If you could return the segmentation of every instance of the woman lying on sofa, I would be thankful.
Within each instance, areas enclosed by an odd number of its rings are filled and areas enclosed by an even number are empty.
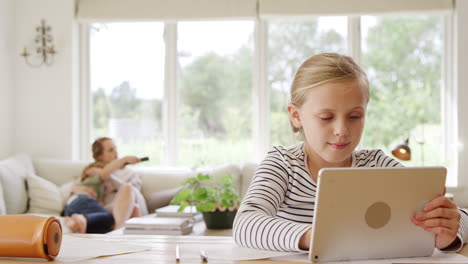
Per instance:
[[[65,223],[72,232],[89,233],[106,233],[112,230],[122,227],[125,221],[130,218],[140,216],[148,213],[145,201],[141,193],[141,180],[138,174],[130,170],[124,169],[127,164],[134,164],[140,162],[140,159],[134,156],[127,156],[119,159],[116,147],[112,139],[105,137],[97,139],[92,146],[93,157],[95,161],[87,166],[83,171],[78,184],[74,186],[72,195],[68,200],[65,209]]]

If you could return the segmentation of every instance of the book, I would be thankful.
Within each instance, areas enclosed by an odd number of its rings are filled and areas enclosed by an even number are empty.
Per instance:
[[[192,222],[197,222],[202,220],[203,218],[201,213],[197,211],[195,206],[187,206],[184,210],[183,212],[178,212],[179,206],[177,205],[169,205],[164,207],[156,209],[155,212],[158,218],[159,217],[171,217],[184,218],[188,218],[192,219]]]
[[[132,234],[153,235],[186,235],[191,233],[193,229],[193,225],[191,225],[187,227],[182,229],[177,230],[165,229],[145,229],[129,228],[125,227],[123,233],[126,234]]]
[[[189,218],[167,217],[138,217],[134,218],[129,218],[124,224],[125,228],[133,229],[146,230],[174,230],[178,231],[186,229],[192,225],[192,223]]]

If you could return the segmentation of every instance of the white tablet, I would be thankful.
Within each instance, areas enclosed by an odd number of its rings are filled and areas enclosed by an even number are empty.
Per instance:
[[[414,212],[422,211],[423,205],[434,198],[443,194],[447,169],[443,167],[409,167],[405,168],[326,168],[319,171],[317,193],[309,254],[309,259],[314,262],[410,257],[430,256],[434,250],[435,236],[412,223],[411,219]]]

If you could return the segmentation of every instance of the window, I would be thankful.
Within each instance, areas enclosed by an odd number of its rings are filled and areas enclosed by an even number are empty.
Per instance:
[[[182,22],[178,24],[178,61],[180,65],[180,73],[178,85],[180,96],[177,119],[179,164],[193,165],[214,165],[232,162],[245,162],[253,158],[252,121],[252,77],[253,37],[254,23],[250,21],[221,21],[219,22]]]
[[[150,156],[150,162],[141,165],[165,165],[172,163],[187,166],[215,165],[230,162],[244,162],[251,160],[254,147],[252,141],[252,125],[251,82],[254,22],[249,21],[225,21],[221,22],[183,22],[178,24],[177,75],[177,100],[171,100],[164,92],[164,84],[166,56],[164,33],[165,28],[163,23],[119,23],[95,24],[91,25],[90,44],[90,62],[93,120],[91,140],[101,136],[108,136],[115,139],[121,156],[127,155]],[[164,135],[164,127],[176,122],[176,131],[168,131],[177,134],[177,145],[170,145]],[[178,102],[176,108],[176,120],[164,120],[164,103]],[[167,157],[168,148],[176,149],[174,157]]]
[[[161,104],[164,94],[164,57],[165,51],[163,37],[164,23],[109,23],[107,24],[92,24],[90,32],[90,80],[92,96],[92,109],[93,123],[90,140],[103,136],[112,137],[116,141],[121,156],[128,155],[151,156],[149,164],[160,164],[164,155],[164,139],[162,135],[162,109]]]
[[[440,15],[421,15],[417,16],[364,16],[361,21],[362,29],[362,66],[367,73],[371,84],[371,96],[362,144],[366,148],[381,148],[388,154],[394,146],[408,138],[411,151],[411,161],[401,163],[407,166],[440,165],[449,167],[449,174],[453,164],[449,163],[444,148],[444,126],[442,122],[441,101],[441,94],[443,90],[442,65],[443,60],[444,42],[443,30],[444,26],[444,17]],[[447,185],[456,185],[456,177],[448,177]]]
[[[150,157],[151,162],[143,165],[209,166],[233,162],[260,161],[272,145],[292,146],[298,143],[291,132],[286,109],[291,82],[297,68],[307,58],[320,52],[334,52],[345,53],[356,58],[367,72],[371,87],[371,97],[364,134],[361,144],[361,148],[381,148],[390,156],[392,147],[409,137],[413,160],[403,163],[408,166],[444,165],[449,168],[448,186],[457,186],[455,166],[449,161],[453,159],[445,149],[457,139],[447,136],[447,124],[443,116],[449,115],[443,106],[445,102],[444,60],[446,16],[433,13],[429,15],[391,15],[354,17],[342,16],[318,16],[305,19],[286,17],[256,21],[222,21],[122,23],[92,24],[90,32],[90,68],[93,114],[91,140],[99,136],[108,136],[116,138],[121,155],[133,154]],[[174,87],[167,87],[169,78]],[[269,139],[261,140],[262,135],[268,135]],[[168,36],[176,36],[170,42]]]

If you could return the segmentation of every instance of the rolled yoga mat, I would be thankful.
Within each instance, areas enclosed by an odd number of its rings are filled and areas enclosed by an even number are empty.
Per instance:
[[[54,217],[45,217],[30,215],[0,215],[0,257],[42,258],[49,260],[53,260],[58,254],[60,249],[62,238],[62,228],[60,222]]]

